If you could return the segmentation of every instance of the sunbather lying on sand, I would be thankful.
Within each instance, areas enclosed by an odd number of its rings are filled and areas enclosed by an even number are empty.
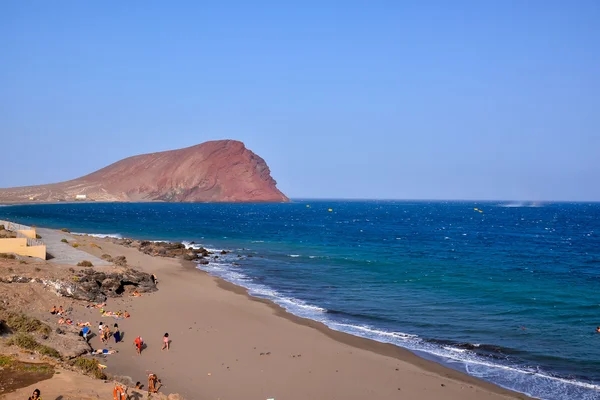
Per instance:
[[[71,319],[67,318],[66,319],[61,317],[58,321],[58,324],[64,324],[73,325],[73,321]]]
[[[86,308],[102,308],[107,304],[105,303],[92,303],[94,304],[90,304],[86,305]]]
[[[132,293],[132,295],[130,296],[135,297],[140,297],[143,295],[141,294],[136,290]]]
[[[91,326],[90,322],[78,322],[77,325],[79,327],[89,327]]]
[[[118,353],[118,350],[110,349],[97,349],[92,352],[92,354],[102,354],[104,355],[109,354],[113,354]]]

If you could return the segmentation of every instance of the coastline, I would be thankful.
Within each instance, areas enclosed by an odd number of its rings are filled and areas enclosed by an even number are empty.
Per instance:
[[[372,396],[379,399],[398,398],[398,393],[407,398],[483,399],[530,398],[523,394],[511,391],[418,356],[407,349],[334,330],[319,322],[293,315],[270,300],[251,296],[246,289],[200,270],[194,262],[146,255],[135,249],[112,243],[110,239],[87,236],[76,236],[82,250],[98,256],[106,252],[114,255],[125,255],[133,268],[159,275],[159,292],[140,298],[109,299],[108,307],[128,307],[132,315],[131,320],[119,321],[119,325],[126,333],[125,344],[113,346],[121,352],[105,360],[110,374],[129,377],[134,381],[142,381],[147,371],[158,371],[169,391],[178,392],[188,398],[274,398],[299,399],[311,396],[315,398],[363,399]],[[164,330],[170,331],[175,346],[185,345],[186,353],[174,355],[176,346],[167,354],[156,350]],[[143,335],[151,349],[138,358],[127,343],[139,334]],[[99,347],[99,339],[91,339],[92,346]],[[205,347],[205,338],[212,344],[209,349]],[[90,243],[99,245],[103,248],[91,247]],[[165,370],[164,364],[170,362],[169,368]]]

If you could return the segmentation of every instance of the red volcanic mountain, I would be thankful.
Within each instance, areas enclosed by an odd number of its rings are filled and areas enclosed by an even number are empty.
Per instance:
[[[290,200],[277,189],[275,180],[271,177],[269,168],[263,159],[245,147],[242,142],[230,140],[220,140],[207,142],[187,148],[135,156],[124,159],[88,175],[69,181],[53,184],[5,189],[0,189],[0,202],[59,201],[71,201],[78,200],[132,202],[137,201],[198,202],[286,202]]]

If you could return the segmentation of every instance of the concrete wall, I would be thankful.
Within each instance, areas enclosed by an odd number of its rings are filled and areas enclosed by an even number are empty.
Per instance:
[[[31,246],[27,246],[27,238],[4,238],[0,240],[0,253],[14,253],[18,255],[25,256],[40,258],[44,260],[46,259],[46,245]]]
[[[36,232],[34,228],[26,230],[22,229],[17,231],[17,233],[20,233],[29,238],[35,239],[36,237]]]

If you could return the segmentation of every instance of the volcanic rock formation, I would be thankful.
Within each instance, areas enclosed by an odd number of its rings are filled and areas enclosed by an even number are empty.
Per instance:
[[[187,148],[135,156],[124,159],[83,177],[64,182],[45,185],[0,189],[0,202],[16,202],[99,201],[131,202],[137,201],[200,202],[286,202],[290,200],[277,189],[275,180],[271,177],[269,168],[263,159],[245,147],[242,142],[230,140],[220,140],[207,142]]]

